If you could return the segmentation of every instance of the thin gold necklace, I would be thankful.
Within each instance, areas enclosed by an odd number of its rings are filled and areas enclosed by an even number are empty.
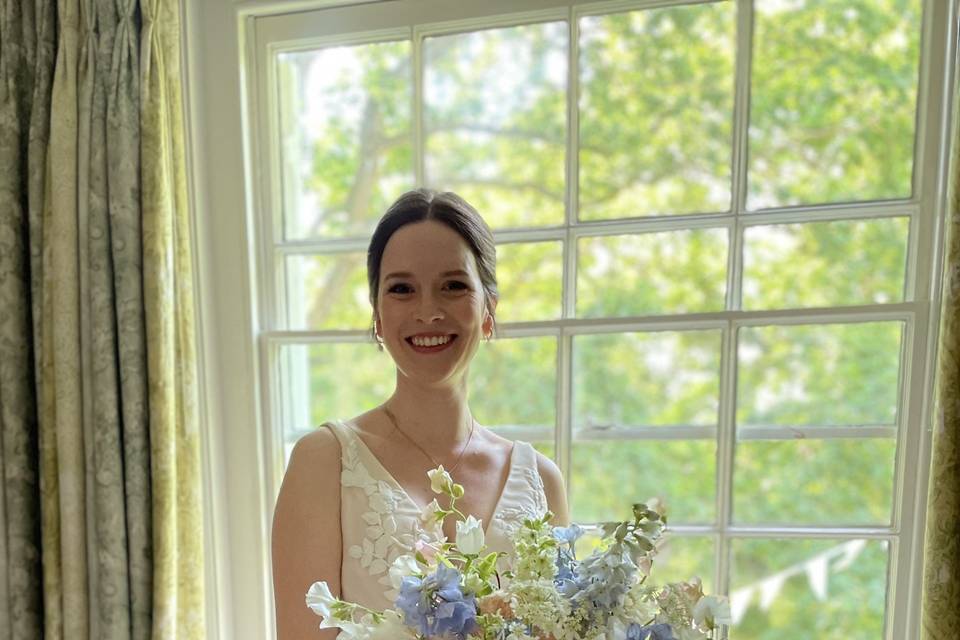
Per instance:
[[[395,429],[411,443],[422,453],[428,458],[435,468],[441,466],[435,459],[414,440],[400,428],[394,415],[387,407],[383,406],[384,411],[390,419]],[[473,436],[476,424],[471,415],[471,430],[466,443],[462,449],[453,466],[445,471],[452,473],[460,464],[463,458],[465,452],[469,446]]]

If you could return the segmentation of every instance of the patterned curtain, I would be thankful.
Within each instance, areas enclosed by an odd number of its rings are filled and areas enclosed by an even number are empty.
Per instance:
[[[181,112],[178,3],[174,0],[0,0],[0,479],[0,639],[190,639],[203,637],[203,568],[195,385],[190,241],[186,204]]]
[[[143,179],[143,235],[148,353],[153,499],[155,571],[154,600],[154,638],[200,638],[203,633],[203,572],[199,448],[195,370],[194,320],[190,234],[188,217],[182,113],[179,8],[177,2],[169,0],[142,0],[141,73],[143,103],[141,108]]]
[[[952,198],[945,226],[946,242],[942,309],[934,417],[933,454],[929,490],[925,547],[922,617],[923,637],[927,640],[944,640],[956,638],[960,624],[960,144],[954,143]]]

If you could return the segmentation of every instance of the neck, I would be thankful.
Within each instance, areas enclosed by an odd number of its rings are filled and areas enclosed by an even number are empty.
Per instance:
[[[384,404],[395,416],[404,432],[432,452],[440,452],[460,446],[469,436],[473,424],[472,417],[467,401],[466,377],[458,384],[451,386],[425,387],[412,384],[398,371],[397,385],[394,393]]]

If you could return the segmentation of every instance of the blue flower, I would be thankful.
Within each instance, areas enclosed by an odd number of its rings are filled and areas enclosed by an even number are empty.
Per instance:
[[[568,527],[553,527],[553,535],[556,540],[561,543],[565,543],[572,546],[583,533],[583,528],[576,524],[573,524]]]
[[[428,614],[432,611],[432,607],[429,596],[423,589],[423,580],[413,576],[409,576],[402,579],[398,597],[395,602],[396,607],[404,613],[404,621],[408,626],[426,629]]]
[[[476,627],[476,609],[475,596],[471,594],[464,595],[460,587],[460,573],[455,569],[441,564],[435,572],[421,579],[410,576],[403,578],[395,604],[404,614],[404,621],[408,626],[418,629],[423,636],[434,636],[453,635],[462,639]]]
[[[555,582],[561,593],[566,594],[575,588],[573,582],[577,579],[575,574],[577,566],[574,544],[583,533],[583,528],[576,524],[566,527],[554,527],[551,534],[558,543],[556,564],[557,570]]]
[[[660,624],[646,625],[642,626],[636,623],[632,623],[627,630],[625,640],[676,640],[671,627],[669,624]]]
[[[637,571],[636,567],[627,550],[617,544],[602,552],[597,552],[572,567],[575,577],[557,582],[557,589],[571,604],[573,608],[583,610],[586,619],[592,621],[598,620],[605,625],[611,612],[621,605]]]

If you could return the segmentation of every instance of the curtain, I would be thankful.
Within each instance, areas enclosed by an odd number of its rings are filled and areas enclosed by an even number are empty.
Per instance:
[[[203,622],[203,600],[202,523],[199,516],[200,488],[195,367],[194,317],[184,149],[179,44],[179,10],[176,2],[165,0],[142,0],[141,71],[143,104],[141,109],[143,181],[143,236],[148,338],[149,402],[150,410],[155,558],[154,629],[156,638],[201,638]]]
[[[42,320],[40,316],[40,293],[43,270],[41,247],[47,142],[49,138],[49,111],[56,37],[56,10],[52,4],[1,0],[0,5],[0,475],[0,640],[41,637],[44,620],[43,594],[48,574],[41,565],[41,482],[39,470],[38,405],[37,373],[42,346]]]
[[[924,553],[924,570],[922,616],[923,637],[928,640],[944,640],[955,637],[960,624],[960,161],[960,147],[955,140],[950,206],[945,226],[946,239],[944,280],[934,408],[933,456],[930,475]]]
[[[0,479],[0,639],[189,639],[203,636],[203,564],[193,325],[191,248],[185,187],[178,4],[173,0],[0,0]]]

